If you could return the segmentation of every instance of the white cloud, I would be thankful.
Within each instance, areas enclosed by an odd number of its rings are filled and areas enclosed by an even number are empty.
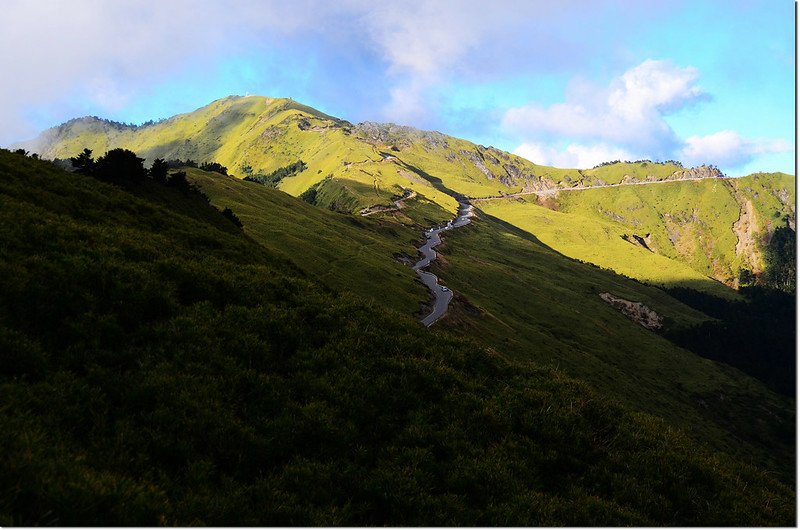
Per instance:
[[[603,162],[615,160],[632,160],[637,158],[626,150],[604,144],[584,145],[571,143],[563,150],[558,148],[539,143],[529,143],[525,142],[515,149],[513,153],[538,164],[566,168],[578,168],[582,169],[591,168]]]
[[[656,157],[665,155],[681,143],[662,116],[706,97],[696,83],[698,75],[697,69],[676,67],[667,61],[657,61],[648,59],[615,79],[605,88],[581,85],[567,92],[565,102],[543,107],[533,104],[510,109],[504,114],[503,125],[507,128],[518,132],[528,139],[582,139],[593,143],[602,142],[617,145],[624,149],[650,153]]]
[[[704,136],[692,136],[684,140],[679,138],[663,116],[709,97],[697,84],[699,72],[693,67],[678,67],[667,61],[657,61],[649,59],[614,79],[604,89],[574,80],[565,94],[565,101],[544,107],[535,104],[509,109],[503,117],[503,126],[522,135],[523,141],[515,152],[538,163],[567,167],[591,167],[601,162],[613,160],[654,159],[678,159],[688,165],[713,164],[729,170],[739,168],[762,154],[787,152],[793,147],[789,141],[773,139],[744,139],[736,132],[727,130]],[[565,149],[558,147],[569,143]]]
[[[544,0],[512,1],[488,10],[484,0],[411,0],[404,2],[375,2],[371,0],[356,0],[348,4],[361,21],[370,45],[387,65],[387,74],[393,85],[390,90],[391,99],[382,109],[383,119],[398,121],[411,118],[417,126],[426,126],[432,116],[430,99],[433,95],[432,87],[454,73],[485,80],[508,66],[501,66],[509,54],[516,57],[517,67],[532,68],[544,55],[532,53],[550,44],[546,32],[532,32],[528,29],[523,40],[515,37],[524,31],[521,26],[535,20],[539,26],[546,26],[550,18],[569,12],[577,0],[563,0],[558,4]],[[503,43],[504,49],[491,51],[498,43]],[[520,51],[508,48],[518,46],[518,42],[524,43]]]
[[[712,164],[725,167],[740,167],[762,154],[787,152],[793,149],[792,143],[781,139],[766,139],[746,140],[734,131],[726,130],[704,136],[692,136],[687,138],[684,146],[680,151],[680,156],[683,161],[691,165],[704,164]]]
[[[575,38],[575,31],[563,31],[578,5],[582,12],[609,13],[609,6],[599,3],[588,8],[581,0],[528,0],[502,0],[490,9],[481,0],[411,0],[399,3],[352,0],[329,2],[322,0],[227,0],[161,0],[156,3],[143,3],[137,0],[51,0],[43,2],[4,0],[0,34],[0,67],[7,82],[0,84],[0,144],[30,133],[30,115],[57,120],[73,117],[78,111],[105,115],[182,75],[181,69],[213,68],[215,60],[233,51],[254,54],[261,49],[296,43],[298,54],[321,55],[320,60],[353,61],[361,74],[374,80],[375,92],[386,100],[384,116],[394,119],[409,116],[425,117],[430,124],[437,108],[429,101],[435,85],[455,79],[483,82],[521,73],[561,71],[587,62],[601,43],[610,43],[610,28],[602,24],[590,24],[580,30],[581,38]],[[611,8],[656,19],[659,6],[643,6],[636,0],[613,0]],[[361,115],[374,117],[375,100],[362,103],[370,108]],[[316,80],[322,83],[348,82],[334,77]]]
[[[430,102],[425,94],[425,84],[411,81],[410,83],[396,86],[390,90],[390,99],[382,110],[383,119],[402,124],[413,123],[425,123],[429,109]]]
[[[654,119],[653,113],[660,114],[670,110],[676,110],[706,96],[695,84],[700,74],[694,67],[674,67],[670,62],[649,59],[627,71],[618,79],[613,82],[608,98],[608,104],[611,114],[619,115],[631,122]]]
[[[364,16],[367,32],[395,73],[410,73],[425,77],[438,75],[442,68],[457,61],[478,43],[487,26],[478,24],[479,18],[470,15],[475,12],[459,3],[448,0],[438,2],[371,3]]]
[[[30,108],[47,115],[47,107],[53,108],[54,119],[67,119],[87,110],[100,114],[120,110],[134,97],[183,68],[193,59],[198,64],[209,66],[214,57],[235,47],[253,46],[261,35],[301,34],[309,25],[324,28],[320,21],[331,15],[331,8],[326,4],[297,0],[290,4],[274,0],[240,0],[229,2],[182,0],[163,0],[155,4],[144,4],[136,0],[53,0],[46,2],[32,2],[25,0],[4,0],[0,34],[0,68],[5,80],[0,85],[0,145],[34,133],[26,118]]]

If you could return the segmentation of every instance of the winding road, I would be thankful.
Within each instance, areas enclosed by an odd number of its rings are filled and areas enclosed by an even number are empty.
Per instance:
[[[404,189],[403,195],[398,199],[393,202],[394,206],[377,205],[362,209],[359,214],[362,216],[367,216],[379,213],[387,213],[402,210],[405,206],[405,200],[416,198],[416,192],[410,189]]]
[[[433,293],[434,299],[433,309],[431,313],[421,319],[422,324],[429,327],[444,315],[454,294],[446,287],[439,285],[437,276],[432,273],[422,270],[430,265],[436,258],[437,254],[434,248],[441,243],[440,233],[449,230],[463,226],[469,223],[473,213],[473,206],[465,202],[459,202],[459,208],[457,216],[442,227],[433,228],[425,231],[426,243],[417,249],[424,255],[413,267],[422,281],[429,289]]]
[[[574,191],[598,188],[607,188],[635,185],[646,185],[673,182],[705,180],[711,178],[719,179],[721,177],[703,177],[699,178],[670,179],[657,181],[630,182],[590,186],[578,186],[570,188],[558,188],[530,191],[523,191],[506,195],[468,198],[460,195],[458,215],[444,226],[432,228],[425,231],[426,243],[417,249],[424,256],[412,267],[423,283],[429,288],[434,298],[432,311],[419,321],[428,328],[445,314],[453,297],[452,291],[448,288],[439,284],[437,276],[430,272],[424,270],[436,259],[438,253],[433,249],[441,243],[440,233],[469,224],[474,208],[470,201],[478,202],[494,200],[515,198],[527,195],[550,195],[564,191]],[[403,196],[394,201],[394,206],[384,206],[378,205],[363,209],[360,213],[363,217],[378,213],[386,213],[399,210],[405,206],[404,201],[415,197],[417,193],[405,188]]]

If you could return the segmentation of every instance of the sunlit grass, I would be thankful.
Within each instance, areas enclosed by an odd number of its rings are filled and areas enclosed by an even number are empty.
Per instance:
[[[532,203],[516,200],[482,202],[481,210],[535,235],[540,241],[567,256],[589,262],[627,276],[656,285],[682,285],[700,289],[718,296],[729,297],[735,296],[731,290],[681,262],[649,251],[621,238],[626,233],[630,234],[631,230],[623,225],[588,215],[565,213],[551,210]]]

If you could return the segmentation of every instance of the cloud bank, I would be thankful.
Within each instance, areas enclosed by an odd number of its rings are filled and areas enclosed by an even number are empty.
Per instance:
[[[609,158],[681,158],[689,163],[708,160],[717,164],[744,164],[755,157],[789,150],[787,141],[749,137],[735,126],[723,124],[718,132],[679,136],[666,119],[670,114],[712,100],[699,84],[702,71],[690,66],[678,66],[667,60],[642,60],[626,47],[652,34],[652,28],[685,7],[679,0],[604,0],[588,3],[581,0],[500,0],[490,8],[480,0],[411,0],[401,3],[348,0],[329,2],[318,0],[164,0],[148,5],[136,0],[49,0],[4,0],[0,31],[0,65],[5,81],[0,84],[0,145],[28,138],[43,128],[76,116],[94,114],[124,121],[144,121],[187,111],[230,93],[290,96],[351,120],[382,120],[441,130],[448,123],[460,124],[447,132],[513,150],[540,163],[568,166],[593,165]],[[623,73],[601,86],[575,76],[575,72],[597,73],[599,63],[604,71]],[[477,103],[447,92],[451,89],[491,89],[492,97]]]
[[[785,140],[757,139],[753,140],[743,139],[733,131],[722,131],[706,136],[694,136],[684,139],[679,138],[664,117],[670,114],[712,98],[697,85],[699,73],[694,67],[677,67],[670,62],[649,59],[617,76],[606,88],[576,81],[566,92],[564,102],[543,107],[535,103],[507,110],[503,118],[503,126],[522,135],[525,139],[514,152],[541,164],[586,168],[605,161],[643,159],[678,159],[689,164],[714,164],[726,167],[740,167],[762,153],[786,152],[793,146]],[[562,149],[557,146],[569,140],[579,140]]]
[[[792,143],[782,139],[762,139],[748,140],[743,138],[736,132],[729,130],[725,130],[710,135],[702,136],[691,136],[687,138],[684,145],[680,151],[680,159],[692,165],[705,164],[712,164],[723,166],[739,167],[747,163],[758,155],[791,151],[793,147]]]

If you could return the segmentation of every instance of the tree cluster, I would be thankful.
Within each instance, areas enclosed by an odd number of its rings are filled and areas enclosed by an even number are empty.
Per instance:
[[[692,328],[666,331],[665,335],[675,343],[703,357],[731,365],[760,380],[773,390],[788,396],[795,396],[796,363],[795,350],[796,322],[795,299],[793,295],[759,286],[743,286],[740,290],[747,301],[730,301],[687,288],[667,288],[668,294],[716,319]]]
[[[254,174],[246,176],[244,180],[251,182],[255,182],[270,187],[277,187],[278,183],[283,179],[297,174],[307,169],[307,164],[301,160],[284,167],[278,169],[269,174]]]
[[[39,159],[39,155],[36,153],[30,153],[24,149],[17,149],[12,152],[15,154],[20,155],[25,157],[29,157],[35,160]]]
[[[224,175],[228,175],[228,168],[216,162],[204,162],[198,167],[202,170],[212,172],[216,172]]]
[[[186,167],[197,168],[198,166],[197,162],[191,159],[182,160],[180,159],[171,159],[167,160],[168,166],[172,169],[178,169],[176,168]]]
[[[116,184],[139,184],[146,180],[161,185],[176,189],[185,195],[192,195],[198,197],[208,204],[211,200],[195,185],[190,182],[185,171],[169,172],[171,163],[160,158],[156,158],[148,170],[144,165],[144,159],[139,157],[132,151],[119,148],[111,150],[96,160],[92,156],[92,151],[87,148],[77,156],[69,159],[73,170],[78,173]],[[240,228],[244,225],[229,207],[222,211],[223,216]]]
[[[174,187],[187,191],[197,190],[186,179],[185,171],[169,174],[170,164],[161,158],[155,159],[148,170],[144,165],[144,159],[138,156],[132,151],[120,148],[112,149],[96,160],[92,157],[92,150],[86,148],[77,156],[69,159],[75,172],[110,182],[138,183],[148,178],[157,183]]]
[[[796,290],[796,232],[790,225],[790,220],[787,216],[784,220],[784,225],[777,228],[770,237],[769,242],[762,246],[765,268],[764,272],[757,274],[748,269],[740,269],[738,275],[739,287],[758,287],[780,291],[790,294],[794,294]]]
[[[649,159],[642,159],[638,160],[632,161],[627,160],[623,161],[618,160],[608,161],[600,163],[593,167],[594,170],[600,167],[612,165],[621,163],[630,164],[639,164],[643,167],[649,164],[655,163],[656,164],[663,164],[665,165],[672,164],[678,167],[683,167],[682,163],[678,161],[674,160],[666,160],[662,162],[657,160],[654,162]]]
[[[788,293],[795,293],[796,289],[796,232],[789,224],[789,219],[785,218],[785,225],[777,228],[773,234],[769,243],[764,250],[765,272],[763,276],[763,285]]]

